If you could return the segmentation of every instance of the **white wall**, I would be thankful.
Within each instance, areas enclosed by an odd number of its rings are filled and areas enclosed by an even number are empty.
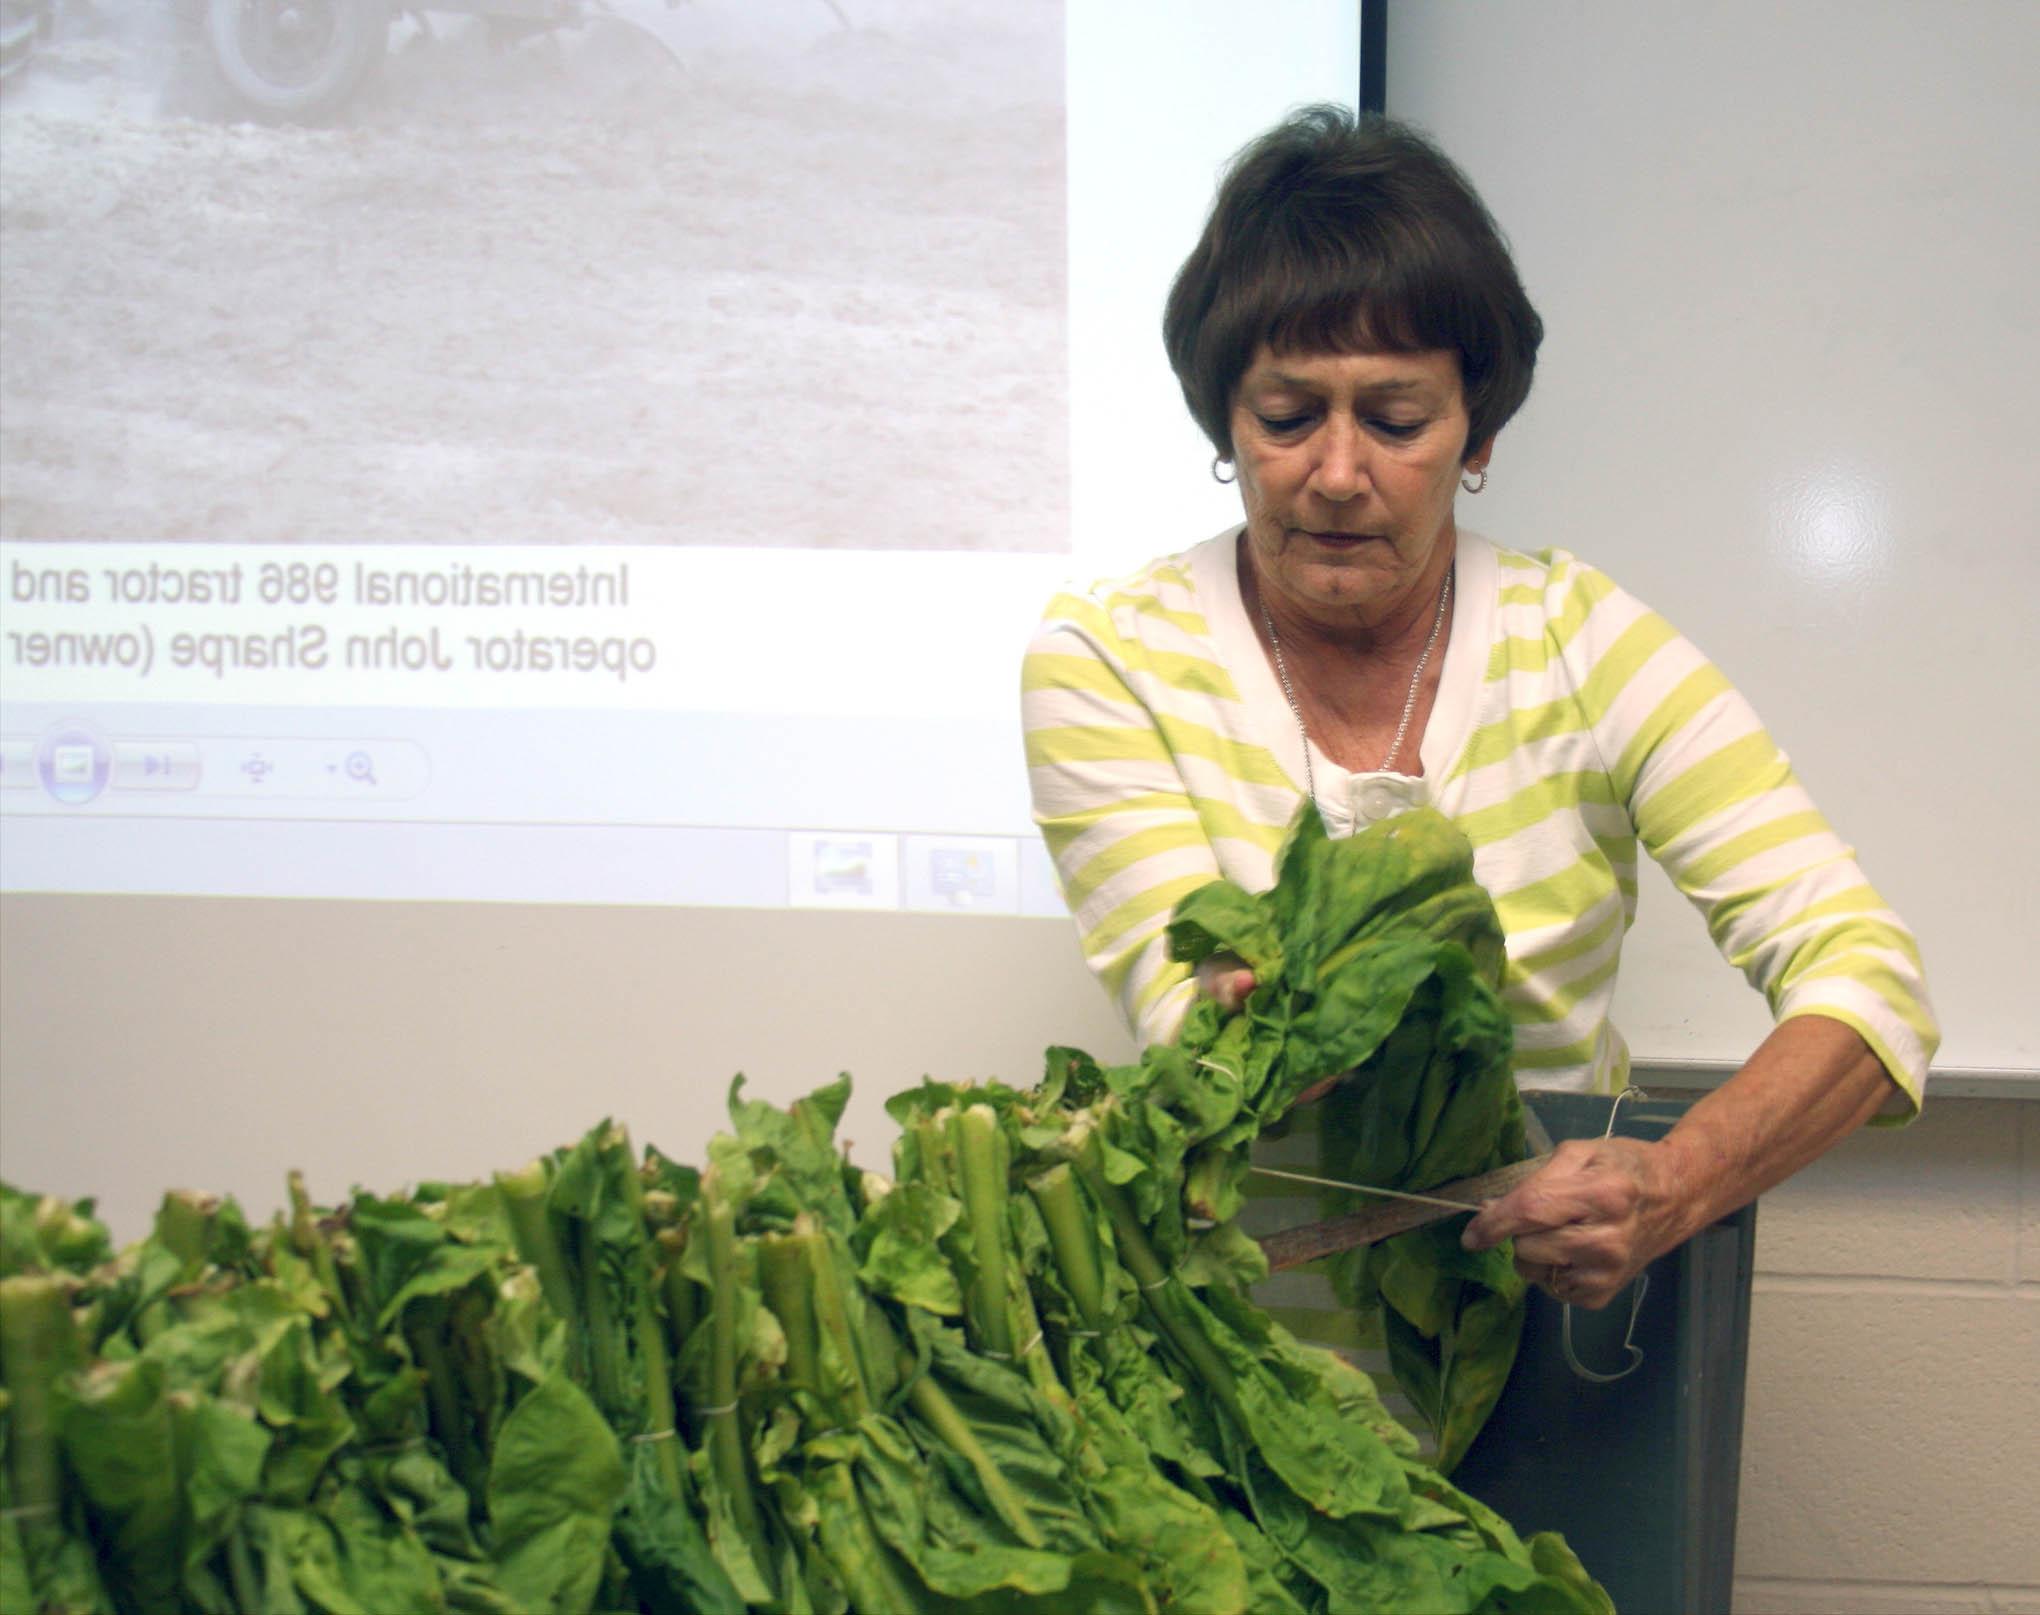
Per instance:
[[[1736,1609],[1744,1615],[1939,1615],[1955,1611],[2040,1613],[2040,1249],[2040,1105],[2020,1100],[1944,1100],[1906,1131],[1866,1130],[1760,1203],[1736,1559]]]
[[[1389,110],[1428,126],[1468,170],[1510,237],[1549,332],[1531,405],[1500,441],[1478,525],[1516,546],[1563,545],[1605,566],[1707,648],[1753,699],[1873,878],[1919,932],[1947,1033],[1942,1063],[2033,1072],[2040,1059],[2029,910],[2040,876],[2027,823],[2040,775],[2029,642],[2040,569],[2040,493],[2029,474],[2040,344],[2029,303],[2040,262],[2040,11],[2029,4],[1594,0],[1475,6],[1398,1],[1390,8]],[[2040,1609],[2040,1107],[2030,1101],[1933,1099],[1913,1129],[1862,1134],[1765,1199],[1760,1209],[1737,1563],[1737,1608],[1762,1614],[1885,1615]],[[1729,1059],[1763,1030],[1762,1005],[1712,957],[1698,921],[1652,869],[1626,955],[1617,1018],[1645,1059]]]
[[[1510,240],[1548,332],[1529,406],[1501,436],[1486,493],[1462,503],[1461,520],[1517,548],[1565,547],[1604,567],[1693,638],[1750,697],[1870,876],[1919,935],[1945,1030],[1943,1065],[2040,1071],[2040,1018],[2030,998],[2029,894],[2040,889],[2040,842],[2025,831],[2040,784],[2030,632],[2040,588],[2040,480],[2030,476],[2040,338],[2031,292],[2040,268],[2040,11],[2026,0],[1709,0],[1552,0],[1530,6],[1398,3],[1390,7],[1388,110],[1429,128],[1472,176]],[[1703,932],[1653,869],[1626,953],[1616,1017],[1640,1057],[1738,1059],[1764,1028],[1763,1006],[1716,962]]]
[[[1082,965],[1067,921],[767,911],[8,895],[0,905],[0,1176],[25,1188],[97,1197],[119,1237],[139,1237],[167,1187],[234,1193],[255,1218],[283,1203],[285,1170],[300,1167],[321,1203],[339,1201],[357,1184],[386,1193],[422,1177],[466,1179],[518,1164],[612,1116],[680,1160],[703,1160],[733,1073],[747,1073],[749,1095],[786,1102],[848,1070],[856,1085],[842,1131],[863,1163],[884,1167],[895,1131],[881,1101],[926,1076],[1034,1081],[1046,1046],[1061,1041],[1121,1060],[1132,1045]]]

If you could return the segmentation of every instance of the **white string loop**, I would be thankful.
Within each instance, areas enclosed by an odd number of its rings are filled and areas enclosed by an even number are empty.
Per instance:
[[[1627,1365],[1609,1374],[1590,1369],[1579,1360],[1573,1344],[1573,1303],[1562,1302],[1561,1335],[1562,1353],[1572,1374],[1585,1382],[1604,1385],[1616,1383],[1636,1371],[1645,1360],[1645,1352],[1633,1342],[1642,1305],[1649,1286],[1649,1275],[1645,1270],[1634,1281],[1634,1292],[1629,1319],[1621,1347],[1628,1356]],[[1622,1101],[1633,1097],[1646,1103],[1650,1097],[1640,1088],[1625,1087],[1612,1102],[1602,1139],[1612,1138]]]

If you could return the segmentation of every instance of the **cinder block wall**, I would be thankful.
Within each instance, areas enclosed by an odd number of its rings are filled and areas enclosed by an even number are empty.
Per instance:
[[[1933,1098],[1912,1128],[1866,1130],[1763,1199],[1760,1210],[1737,1550],[1736,1608],[1740,1615],[1936,1615],[1951,1611],[2040,1614],[2040,1102]]]

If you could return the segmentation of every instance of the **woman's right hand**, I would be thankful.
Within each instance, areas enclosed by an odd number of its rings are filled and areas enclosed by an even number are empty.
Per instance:
[[[1219,953],[1206,958],[1196,967],[1195,976],[1197,991],[1215,1000],[1221,1009],[1228,1013],[1236,1012],[1244,1003],[1256,985],[1256,977],[1241,958],[1229,953]]]

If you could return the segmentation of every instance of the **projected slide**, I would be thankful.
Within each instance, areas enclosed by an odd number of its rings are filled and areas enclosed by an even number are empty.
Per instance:
[[[0,103],[0,885],[8,889],[1061,911],[1029,824],[1014,709],[1018,652],[1052,589],[1197,540],[1221,523],[1153,336],[1167,271],[1193,234],[1218,162],[1267,115],[1355,81],[1347,7],[1304,6],[1317,81],[1270,61],[1229,125],[1181,95],[1183,53],[1230,48],[1183,9],[1132,4],[1068,18],[1058,0],[700,0],[520,27],[423,11],[394,25],[375,69],[322,119],[249,121],[142,0],[102,0],[66,26]],[[1152,130],[1143,94],[1174,110]]]
[[[8,539],[325,543],[693,544],[854,549],[1066,550],[1067,543],[1063,37],[1060,6],[849,2],[846,27],[821,0],[705,0],[675,9],[670,46],[613,22],[558,31],[508,51],[475,27],[443,41],[409,37],[328,129],[99,114],[89,81],[27,83],[6,108],[0,251],[6,263],[0,529]]]

